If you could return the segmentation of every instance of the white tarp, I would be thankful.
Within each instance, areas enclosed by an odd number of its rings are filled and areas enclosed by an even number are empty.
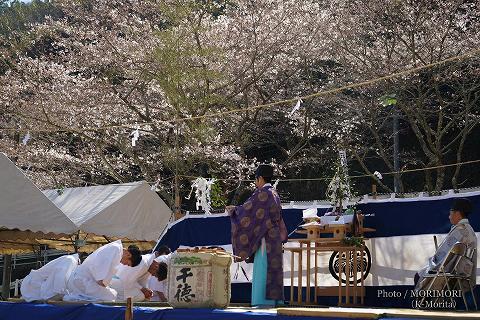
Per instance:
[[[147,182],[135,182],[131,183],[88,187],[70,188],[59,190],[47,190],[43,193],[68,216],[80,230],[90,233],[115,237],[152,241],[157,240],[160,234],[166,227],[170,219],[172,211],[164,202],[150,187]]]
[[[28,230],[36,232],[51,233],[64,233],[68,234],[73,233],[77,229],[74,223],[57,207],[35,186],[15,164],[11,162],[5,154],[0,153],[0,227],[4,227],[10,229],[19,229],[23,231]]]

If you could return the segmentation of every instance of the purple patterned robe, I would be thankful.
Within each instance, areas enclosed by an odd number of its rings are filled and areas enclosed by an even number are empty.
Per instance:
[[[269,185],[256,190],[250,198],[242,206],[237,206],[230,212],[233,253],[240,257],[240,262],[253,255],[260,248],[262,238],[265,238],[267,257],[267,278],[266,299],[277,300],[283,300],[283,261],[282,242],[287,241],[287,231],[281,213],[281,201],[276,191]]]

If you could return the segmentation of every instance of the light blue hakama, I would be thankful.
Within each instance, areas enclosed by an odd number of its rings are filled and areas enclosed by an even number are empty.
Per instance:
[[[270,300],[266,299],[267,272],[267,265],[268,265],[266,249],[265,240],[266,239],[262,238],[262,243],[260,247],[256,252],[254,258],[253,274],[252,285],[252,289],[251,306],[270,306],[274,307],[277,305],[283,304],[285,302],[278,300]]]

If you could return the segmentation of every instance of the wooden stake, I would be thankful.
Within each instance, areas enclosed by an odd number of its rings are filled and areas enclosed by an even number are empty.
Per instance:
[[[11,274],[12,268],[11,270],[12,259],[12,255],[3,255],[3,262],[4,262],[3,267],[3,271],[2,292],[2,296],[4,300],[8,300],[10,297],[10,290]]]
[[[128,299],[127,297],[126,305],[125,316],[125,320],[133,320],[133,306],[132,299],[130,296]]]
[[[377,197],[377,188],[376,184],[372,184],[372,193],[373,199],[376,199]]]

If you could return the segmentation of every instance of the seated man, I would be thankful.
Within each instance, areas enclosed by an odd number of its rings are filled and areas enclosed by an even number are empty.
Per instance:
[[[452,227],[446,238],[442,242],[433,256],[429,258],[427,265],[415,275],[415,290],[425,289],[431,280],[431,278],[424,278],[429,273],[435,273],[438,269],[439,266],[448,254],[454,245],[458,242],[465,244],[468,250],[476,249],[477,241],[475,233],[467,218],[472,211],[472,203],[467,199],[456,199],[451,209],[449,217]],[[475,285],[476,279],[476,254],[473,259],[473,263],[467,259],[462,259],[456,269],[465,274],[470,274],[470,284]],[[431,289],[437,289],[436,286]],[[452,270],[444,270],[448,272]]]
[[[68,293],[64,297],[64,301],[114,301],[117,296],[117,292],[113,289],[108,287],[119,265],[121,264],[133,267],[137,266],[141,261],[141,256],[138,247],[133,245],[129,246],[128,249],[123,249],[121,241],[118,240],[101,247],[88,256],[82,264],[77,268],[68,281],[67,289]]]
[[[167,302],[167,291],[168,287],[167,280],[168,265],[171,255],[171,250],[165,245],[158,248],[156,252],[159,256],[154,260],[163,266],[159,267],[157,273],[155,277],[151,277],[148,282],[148,288],[152,290],[153,294],[151,300],[156,301]]]
[[[21,293],[24,300],[28,302],[39,300],[54,300],[61,299],[66,292],[68,279],[80,263],[78,254],[74,254],[72,255],[67,255],[56,258],[37,270],[32,270],[23,280],[21,284]]]

